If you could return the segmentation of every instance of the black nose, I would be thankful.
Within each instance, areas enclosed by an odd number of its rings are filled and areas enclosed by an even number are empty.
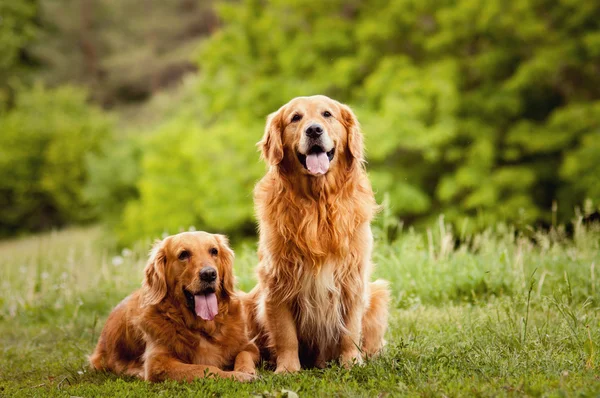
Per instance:
[[[323,131],[322,127],[318,124],[311,124],[305,131],[306,135],[311,138],[317,138],[322,135]]]
[[[200,274],[200,278],[202,281],[211,282],[215,280],[217,276],[217,272],[216,272],[215,268],[207,266],[201,269]]]

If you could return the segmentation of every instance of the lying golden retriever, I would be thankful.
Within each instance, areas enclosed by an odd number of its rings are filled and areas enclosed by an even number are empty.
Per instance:
[[[255,364],[259,358],[258,348],[249,340],[242,304],[234,293],[233,252],[229,247],[226,237],[202,232],[188,232],[168,237],[154,246],[147,264],[142,288],[123,300],[110,314],[90,361],[93,368],[137,377],[152,381],[161,381],[169,379],[190,381],[208,376],[215,376],[243,381],[252,380],[255,376]],[[222,370],[232,367],[233,371]]]
[[[256,187],[254,194],[260,234],[259,246],[258,285],[245,298],[252,325],[251,338],[256,337],[262,351],[267,347],[276,360],[276,373],[298,371],[301,366],[323,366],[330,360],[339,359],[346,365],[362,362],[362,357],[377,354],[383,346],[388,317],[389,293],[386,281],[370,282],[372,239],[370,223],[378,208],[364,166],[363,140],[358,121],[349,107],[324,96],[295,98],[268,117],[265,135],[259,143],[263,157],[271,167]]]

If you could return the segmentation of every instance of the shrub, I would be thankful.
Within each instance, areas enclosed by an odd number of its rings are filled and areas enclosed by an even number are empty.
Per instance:
[[[23,0],[0,1],[0,113],[8,107],[14,99],[14,90],[20,87],[26,79],[29,69],[34,63],[27,49],[36,37],[38,32],[38,27],[36,23],[38,7],[37,1]]]
[[[539,221],[549,222],[552,201],[558,198],[559,214],[563,222],[573,215],[573,208],[587,197],[597,199],[600,194],[598,172],[600,165],[596,141],[600,132],[600,74],[595,66],[600,62],[600,3],[577,1],[547,3],[536,0],[513,2],[432,1],[397,0],[362,3],[338,0],[310,6],[293,1],[272,1],[267,5],[255,0],[246,0],[221,6],[224,28],[209,40],[198,62],[203,75],[202,93],[212,99],[210,110],[217,116],[248,115],[259,120],[295,95],[326,94],[354,105],[366,133],[370,174],[379,196],[389,191],[391,205],[398,215],[410,221],[427,220],[443,211],[454,222],[466,217],[480,220],[482,227],[501,220],[519,223]]]
[[[255,139],[251,131],[260,130],[260,125],[248,125],[243,130],[239,123],[221,124],[217,127],[202,127],[193,118],[181,116],[164,125],[142,143],[141,177],[136,184],[140,196],[127,204],[118,231],[121,243],[131,243],[140,237],[157,237],[164,233],[176,233],[191,227],[206,229],[212,232],[223,232],[231,234],[252,232],[254,228],[250,221],[252,217],[252,188],[263,168],[254,149]]]
[[[86,154],[98,152],[103,141],[110,136],[112,121],[98,109],[86,104],[86,94],[77,88],[67,86],[52,90],[38,86],[20,93],[14,108],[0,116],[0,193],[0,234],[4,235],[24,231],[38,230],[67,223],[87,221],[95,217],[82,191],[88,176],[85,165]]]
[[[410,223],[427,223],[441,212],[462,231],[479,229],[501,221],[512,223],[550,222],[552,202],[558,198],[558,221],[567,221],[573,214],[573,208],[587,197],[598,200],[600,160],[597,141],[600,130],[600,75],[597,69],[600,59],[600,3],[585,1],[550,2],[528,0],[518,2],[406,0],[355,2],[339,0],[310,4],[289,0],[220,2],[219,11],[223,27],[205,42],[197,60],[200,70],[196,102],[186,103],[144,148],[138,198],[127,206],[120,230],[126,239],[194,225],[215,230],[241,231],[251,223],[252,183],[262,173],[253,144],[260,139],[266,115],[297,95],[325,94],[354,106],[366,134],[370,176],[380,201],[387,192],[394,213]],[[201,107],[197,118],[187,117]]]

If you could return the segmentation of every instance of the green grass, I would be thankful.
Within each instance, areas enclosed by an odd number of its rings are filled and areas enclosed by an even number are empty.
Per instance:
[[[323,370],[307,370],[290,376],[277,376],[262,368],[259,380],[244,385],[227,380],[199,380],[190,384],[174,382],[155,384],[88,371],[86,359],[111,308],[140,284],[149,242],[118,254],[106,244],[99,229],[74,229],[0,243],[1,294],[0,299],[0,396],[240,396],[373,396],[600,396],[599,350],[600,336],[600,271],[600,229],[575,225],[574,238],[567,238],[560,228],[544,233],[532,231],[527,238],[503,228],[466,239],[466,243],[455,249],[453,235],[441,223],[438,230],[423,236],[406,230],[390,245],[381,229],[377,229],[374,260],[377,264],[376,275],[392,281],[394,300],[385,354],[361,367],[346,370],[334,364]],[[252,246],[237,249],[236,271],[240,288],[249,289],[253,284],[253,269],[256,259]]]

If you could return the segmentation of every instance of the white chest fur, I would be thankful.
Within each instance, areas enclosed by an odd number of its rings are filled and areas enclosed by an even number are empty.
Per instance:
[[[302,287],[298,293],[295,304],[296,308],[295,314],[299,334],[306,339],[312,339],[319,347],[324,348],[338,342],[341,334],[345,330],[343,318],[344,313],[340,283],[335,272],[336,266],[332,263],[326,263],[316,275],[310,272],[305,272],[301,274]]]
[[[336,264],[329,262],[322,266],[316,275],[311,267],[296,266],[296,277],[298,281],[294,290],[295,294],[289,296],[289,304],[295,318],[296,326],[299,337],[307,342],[316,345],[322,350],[338,344],[341,335],[345,330],[343,318],[344,311],[342,299],[340,282],[336,273]],[[266,300],[268,293],[264,291],[258,302],[257,318],[263,322],[266,318]]]

